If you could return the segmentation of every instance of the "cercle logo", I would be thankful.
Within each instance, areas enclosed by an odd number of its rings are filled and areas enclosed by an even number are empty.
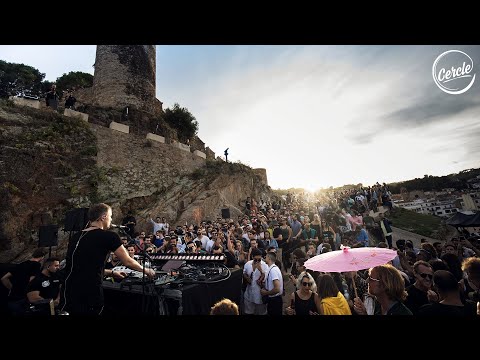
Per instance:
[[[471,57],[464,52],[457,50],[449,50],[439,55],[434,62],[432,68],[432,76],[437,86],[446,93],[455,95],[464,93],[471,88],[475,80],[476,73],[472,74],[473,70],[473,61]]]

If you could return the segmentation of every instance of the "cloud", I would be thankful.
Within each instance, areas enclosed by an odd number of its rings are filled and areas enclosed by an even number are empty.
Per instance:
[[[404,106],[392,112],[385,115],[382,120],[388,125],[396,127],[419,127],[434,121],[439,121],[448,120],[466,111],[475,110],[480,115],[480,98],[473,92],[464,96],[453,96],[442,92],[433,95],[431,91],[427,92],[412,105]]]

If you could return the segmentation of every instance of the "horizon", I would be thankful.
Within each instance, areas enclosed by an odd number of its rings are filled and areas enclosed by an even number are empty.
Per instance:
[[[362,183],[352,184],[354,183],[340,185],[342,186],[333,187],[333,189],[341,188],[347,186],[357,186],[358,184],[362,184],[362,187],[366,187],[373,186],[377,182],[369,184]],[[425,177],[418,177],[414,178],[397,181],[391,182],[388,182],[390,183],[384,182],[388,185],[397,184],[414,180],[418,179],[422,179]],[[457,175],[461,172],[467,170],[480,170],[480,168],[470,168],[468,169],[464,169],[457,172],[438,176],[432,175],[436,177],[441,177],[453,175]],[[309,190],[299,187],[290,187],[292,188],[284,189],[279,188],[273,189],[274,188],[271,189],[277,191],[298,190],[302,190],[309,191]],[[314,192],[322,190],[329,190],[330,187],[325,187],[317,189]],[[385,183],[382,181],[377,181],[381,184]],[[432,174],[424,174],[429,176]]]
[[[361,183],[367,186],[377,182],[394,183],[421,178],[425,175],[444,176],[480,166],[480,121],[480,102],[478,81],[467,91],[458,95],[447,94],[439,89],[432,78],[432,66],[436,58],[445,51],[455,49],[462,50],[472,58],[475,73],[480,59],[480,46],[411,46],[401,45],[379,46],[201,46],[157,45],[156,95],[166,108],[178,103],[189,110],[199,122],[198,136],[218,155],[223,155],[224,149],[229,148],[229,161],[239,161],[254,168],[266,168],[269,186],[273,189],[303,188],[308,191]],[[72,70],[92,73],[95,60],[95,45],[45,46],[26,46],[0,45],[0,60],[28,65],[46,74],[45,80],[53,81]]]

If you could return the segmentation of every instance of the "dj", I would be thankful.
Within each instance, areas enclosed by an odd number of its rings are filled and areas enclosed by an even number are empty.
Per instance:
[[[102,282],[106,259],[112,250],[125,267],[142,272],[144,268],[137,261],[130,257],[117,234],[106,230],[111,226],[112,210],[109,205],[101,203],[92,206],[88,211],[89,227],[72,237],[67,250],[64,293],[64,304],[62,308],[72,315],[100,315],[104,304]],[[145,274],[153,279],[155,272],[152,268],[145,268]]]

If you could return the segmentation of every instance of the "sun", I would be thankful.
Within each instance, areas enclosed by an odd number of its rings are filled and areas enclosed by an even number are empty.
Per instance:
[[[308,185],[303,187],[304,189],[310,193],[312,193],[312,194],[319,190],[319,187],[311,184]]]

